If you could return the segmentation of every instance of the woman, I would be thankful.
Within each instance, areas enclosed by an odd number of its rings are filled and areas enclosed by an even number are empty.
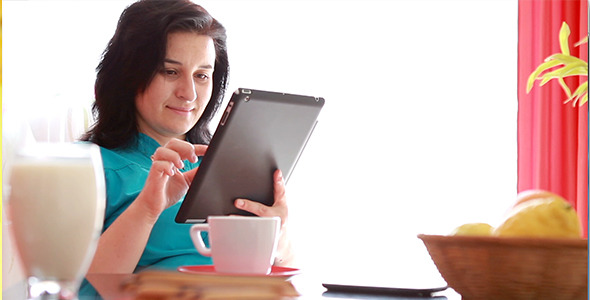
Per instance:
[[[211,264],[211,259],[198,255],[189,236],[190,225],[175,223],[174,219],[183,198],[197,170],[200,156],[204,155],[211,137],[208,127],[222,100],[227,84],[229,67],[227,55],[225,28],[201,7],[187,0],[141,0],[131,5],[122,13],[115,33],[108,45],[99,64],[95,88],[96,100],[93,107],[97,122],[82,139],[101,145],[107,188],[107,205],[104,228],[89,273],[129,273],[151,267],[174,269],[181,265],[194,265]],[[270,207],[245,199],[236,200],[235,207],[262,216],[280,216],[283,224],[276,264],[285,265],[291,263],[290,246],[285,232],[288,213],[284,186],[281,171],[274,173],[275,203]]]

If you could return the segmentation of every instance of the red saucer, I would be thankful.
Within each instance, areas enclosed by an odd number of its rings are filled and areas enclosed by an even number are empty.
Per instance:
[[[222,273],[217,273],[213,265],[198,265],[196,266],[184,266],[178,267],[178,271],[185,273],[198,274],[218,275],[239,276],[260,276],[281,277],[288,278],[295,275],[299,274],[300,270],[295,268],[291,268],[275,266],[272,266],[270,273],[266,275],[256,274],[244,274]]]

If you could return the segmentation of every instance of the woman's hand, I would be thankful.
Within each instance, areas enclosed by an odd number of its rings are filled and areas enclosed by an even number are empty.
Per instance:
[[[249,212],[262,217],[272,217],[277,216],[281,218],[281,226],[284,226],[287,221],[288,215],[288,211],[285,188],[281,170],[276,170],[273,176],[274,186],[274,204],[271,206],[267,206],[258,202],[245,199],[237,199],[235,202],[235,206],[239,209]]]
[[[179,170],[184,167],[183,160],[188,160],[193,163],[197,162],[199,156],[204,155],[207,149],[207,145],[194,145],[178,139],[172,139],[163,146],[159,147],[151,157],[153,162],[144,187],[138,196],[136,201],[140,200],[146,209],[148,214],[156,220],[163,210],[171,206],[180,200],[186,193],[198,168],[183,173]]]
[[[198,156],[204,155],[207,149],[206,145],[194,145],[178,139],[173,139],[163,146],[158,148],[152,156],[153,163],[149,172],[143,189],[134,201],[111,225],[100,237],[97,249],[88,273],[132,273],[136,267],[144,250],[155,223],[163,210],[175,203],[185,194],[198,168],[182,173],[178,169],[183,167],[183,160],[194,162],[198,160]]]
[[[249,212],[262,217],[273,217],[277,216],[281,218],[281,232],[278,245],[277,254],[275,261],[276,265],[284,266],[293,264],[293,255],[290,240],[287,233],[288,210],[286,192],[284,181],[281,170],[276,170],[273,176],[274,190],[274,204],[271,206],[267,206],[258,202],[245,199],[236,199],[235,204],[236,208]]]

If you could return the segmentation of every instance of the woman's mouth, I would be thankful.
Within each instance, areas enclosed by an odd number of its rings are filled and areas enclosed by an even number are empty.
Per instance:
[[[196,109],[192,108],[176,107],[167,106],[167,108],[171,110],[173,112],[182,115],[189,115]]]

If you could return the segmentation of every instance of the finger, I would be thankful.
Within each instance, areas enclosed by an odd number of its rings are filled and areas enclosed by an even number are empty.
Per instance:
[[[155,174],[152,176],[158,176],[158,174],[164,174],[168,176],[174,176],[178,171],[179,173],[177,166],[171,162],[170,161],[162,160],[157,160],[152,163],[151,171],[150,169],[150,174]]]
[[[198,156],[204,156],[208,148],[208,145],[196,144],[194,144],[194,153]]]
[[[199,168],[198,167],[196,168],[191,170],[183,173],[185,177],[186,182],[190,185],[192,182],[196,173]]]
[[[272,206],[279,206],[286,205],[286,191],[284,179],[281,170],[277,169],[274,174],[274,205]]]
[[[207,145],[194,145],[188,142],[177,139],[171,139],[164,147],[172,150],[178,153],[178,154],[182,160],[188,160],[193,163],[198,162],[198,156],[204,155],[207,149]]]
[[[180,169],[184,168],[184,163],[182,158],[179,154],[179,153],[172,149],[164,147],[158,147],[154,153],[151,157],[151,158],[154,162],[159,161],[172,163],[174,166]]]
[[[234,204],[236,208],[249,212],[258,216],[270,216],[269,213],[269,207],[260,203],[253,201],[245,199],[237,199]]]

